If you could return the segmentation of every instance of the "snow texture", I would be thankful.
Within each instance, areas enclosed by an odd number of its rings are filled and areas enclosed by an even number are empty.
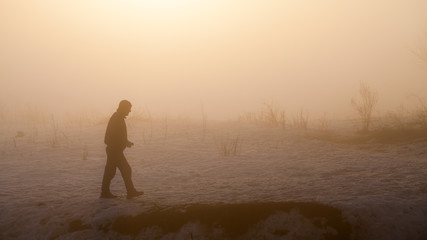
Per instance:
[[[118,171],[112,183],[112,192],[123,197],[116,199],[99,199],[101,183],[106,157],[103,140],[106,124],[32,124],[7,123],[0,126],[0,164],[0,239],[222,239],[228,236],[221,227],[214,227],[207,233],[207,226],[200,220],[185,221],[178,231],[167,233],[155,226],[143,228],[129,235],[113,228],[122,217],[135,217],[152,211],[200,204],[287,203],[313,203],[331,207],[342,212],[343,221],[351,225],[351,239],[427,239],[427,142],[423,140],[391,144],[370,143],[348,144],[305,138],[307,131],[289,129],[285,130],[268,126],[238,122],[208,122],[206,132],[201,122],[186,120],[139,121],[130,119],[128,123],[128,136],[136,145],[124,152],[133,170],[132,175],[136,188],[145,192],[143,196],[130,200],[126,200],[123,181]],[[275,212],[261,219],[247,231],[235,237],[246,239],[324,239],[325,233],[334,233],[334,229],[316,227],[311,219],[303,215],[301,208]],[[225,157],[223,150],[231,139],[237,144],[231,154]]]

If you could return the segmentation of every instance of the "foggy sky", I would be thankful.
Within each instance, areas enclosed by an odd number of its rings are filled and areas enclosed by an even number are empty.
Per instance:
[[[39,1],[1,0],[0,8],[0,105],[13,108],[29,104],[56,111],[65,109],[114,110],[121,99],[129,99],[136,108],[149,108],[153,113],[173,115],[181,114],[198,115],[202,105],[210,118],[231,118],[247,111],[256,111],[266,102],[274,101],[291,115],[302,107],[313,116],[325,113],[332,117],[346,117],[354,114],[350,103],[351,97],[357,97],[359,82],[363,81],[379,92],[379,111],[384,112],[404,104],[408,95],[417,95],[427,101],[427,64],[419,60],[413,52],[427,44],[427,2],[422,0],[369,1],[309,0],[264,1],[246,0],[227,1],[177,0],[133,0]]]

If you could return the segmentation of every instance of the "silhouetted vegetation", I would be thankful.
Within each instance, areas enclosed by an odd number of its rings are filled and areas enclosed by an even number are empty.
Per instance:
[[[292,127],[299,129],[301,129],[306,130],[308,127],[308,114],[304,113],[303,109],[301,109],[294,117],[292,121]]]
[[[261,119],[266,122],[271,124],[274,126],[281,126],[284,130],[286,127],[286,116],[285,111],[280,109],[280,107],[274,102],[270,102],[272,103],[264,103],[264,105],[261,114]]]
[[[360,81],[359,96],[360,94],[359,99],[352,99],[351,102],[353,107],[358,113],[362,120],[362,131],[364,132],[368,132],[372,121],[372,116],[374,108],[375,108],[378,101],[378,96],[377,92],[374,91],[369,88],[365,83],[361,82]]]

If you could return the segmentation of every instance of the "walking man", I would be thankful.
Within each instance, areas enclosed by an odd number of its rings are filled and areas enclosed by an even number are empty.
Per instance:
[[[128,140],[125,119],[131,111],[132,104],[126,100],[122,100],[119,104],[117,111],[112,115],[108,123],[105,135],[104,141],[107,146],[106,148],[107,158],[102,184],[101,198],[114,198],[118,197],[110,192],[110,184],[116,173],[116,168],[119,169],[123,178],[127,192],[127,197],[128,199],[142,195],[144,191],[137,191],[133,184],[131,176],[131,168],[125,157],[123,151],[127,148],[133,147],[133,143]]]

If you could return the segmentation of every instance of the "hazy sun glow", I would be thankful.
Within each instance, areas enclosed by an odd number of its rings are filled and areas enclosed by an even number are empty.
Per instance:
[[[155,111],[170,113],[180,112],[198,113],[202,103],[212,116],[232,117],[243,111],[256,109],[265,101],[274,100],[291,113],[303,107],[314,115],[326,113],[343,116],[351,115],[350,98],[357,94],[357,87],[361,80],[379,91],[383,111],[401,104],[408,94],[424,95],[427,90],[426,69],[410,50],[426,42],[422,37],[427,28],[427,4],[420,1],[403,1],[345,2],[336,0],[316,1],[260,1],[152,0],[30,1],[17,1],[7,0],[0,3],[0,70],[2,85],[0,92],[0,100],[5,105],[32,103],[42,105],[91,105],[95,106],[115,104],[118,99],[128,98]]]
[[[117,1],[126,4],[130,4],[134,6],[142,6],[159,7],[164,8],[175,7],[188,6],[189,4],[193,4],[198,2],[202,2],[202,0],[125,0],[121,1]]]

